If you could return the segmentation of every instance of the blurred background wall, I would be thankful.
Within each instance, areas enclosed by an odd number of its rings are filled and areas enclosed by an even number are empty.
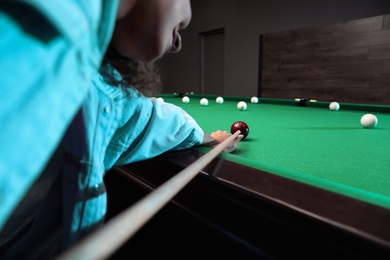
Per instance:
[[[337,24],[342,27],[351,20],[366,18],[377,16],[382,16],[382,31],[384,30],[381,55],[389,50],[386,44],[390,44],[390,36],[387,30],[385,15],[390,13],[390,1],[385,0],[244,0],[191,0],[193,15],[191,23],[182,33],[183,48],[180,53],[165,57],[159,61],[164,85],[163,93],[184,92],[190,92],[208,94],[247,96],[257,95],[262,97],[262,92],[268,96],[282,97],[280,93],[288,92],[292,85],[285,84],[286,89],[275,89],[275,93],[269,92],[271,86],[275,81],[270,85],[270,75],[275,72],[265,71],[264,58],[264,51],[266,47],[264,40],[268,36],[283,32],[293,36],[302,29],[325,28],[329,25]],[[330,100],[333,99],[329,91],[326,98]],[[292,53],[293,49],[283,48],[288,53]],[[381,81],[385,81],[384,86],[388,78],[382,76]],[[268,47],[277,44],[268,42]],[[296,92],[286,96],[296,96]],[[317,97],[311,96],[307,98],[319,99]],[[374,35],[366,37],[377,37]],[[312,41],[312,45],[317,43]],[[350,102],[354,101],[344,100]]]

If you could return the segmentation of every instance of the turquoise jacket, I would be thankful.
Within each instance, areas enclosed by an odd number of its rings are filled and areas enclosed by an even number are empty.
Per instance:
[[[203,132],[193,119],[178,107],[149,98],[141,97],[132,89],[125,90],[108,85],[97,71],[112,34],[118,0],[49,0],[28,0],[23,1],[1,1],[0,6],[0,65],[2,73],[0,88],[0,101],[4,108],[0,112],[1,135],[0,139],[0,229],[4,226],[13,211],[26,193],[49,163],[54,161],[59,166],[55,171],[60,173],[47,197],[42,211],[36,214],[42,219],[33,224],[32,233],[19,244],[20,249],[34,239],[33,231],[38,229],[42,233],[47,220],[61,212],[63,221],[63,249],[74,243],[101,223],[106,212],[106,195],[103,180],[105,172],[112,167],[150,158],[169,150],[183,149],[202,143]],[[57,187],[62,189],[62,195],[58,197]],[[61,156],[52,156],[56,149]]]

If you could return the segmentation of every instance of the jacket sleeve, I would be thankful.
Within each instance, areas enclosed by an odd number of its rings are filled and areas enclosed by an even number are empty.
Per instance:
[[[202,143],[204,135],[203,131],[193,118],[181,108],[172,104],[159,101],[154,98],[137,97],[126,101],[123,107],[122,121],[109,146],[106,155],[105,163],[108,168],[133,162],[148,159],[167,151],[185,149]]]
[[[0,230],[12,212],[45,167],[61,140],[68,126],[84,100],[90,88],[90,79],[100,63],[103,51],[99,51],[100,44],[97,38],[109,40],[115,20],[114,5],[111,13],[100,17],[100,1],[81,6],[79,1],[65,1],[25,0],[23,1],[2,1],[0,16],[1,39],[0,44],[0,68],[2,72],[0,83],[0,102],[2,106],[0,113],[1,134],[0,141]],[[98,30],[99,23],[103,23],[103,17],[105,22],[102,34],[87,25],[94,24]],[[56,23],[65,17],[61,24]]]

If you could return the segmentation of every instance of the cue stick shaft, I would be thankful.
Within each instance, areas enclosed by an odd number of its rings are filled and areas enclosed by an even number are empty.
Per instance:
[[[226,148],[228,144],[234,140],[240,133],[239,130],[231,136],[216,146],[207,153],[184,169],[133,205],[123,211],[108,222],[101,228],[59,256],[57,259],[103,259],[107,258],[129,239],[161,209],[205,167]]]

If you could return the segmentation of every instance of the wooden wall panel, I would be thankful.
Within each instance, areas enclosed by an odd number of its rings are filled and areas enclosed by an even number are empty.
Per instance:
[[[384,22],[383,29],[386,30],[390,29],[390,14],[386,15],[384,17]]]
[[[313,28],[308,28],[284,32],[263,35],[262,71],[261,97],[289,98],[290,99],[303,97],[325,101],[333,101],[357,103],[378,104],[390,105],[390,15],[377,16]]]
[[[390,60],[390,44],[387,45],[371,46],[369,50],[369,59],[372,60]]]

